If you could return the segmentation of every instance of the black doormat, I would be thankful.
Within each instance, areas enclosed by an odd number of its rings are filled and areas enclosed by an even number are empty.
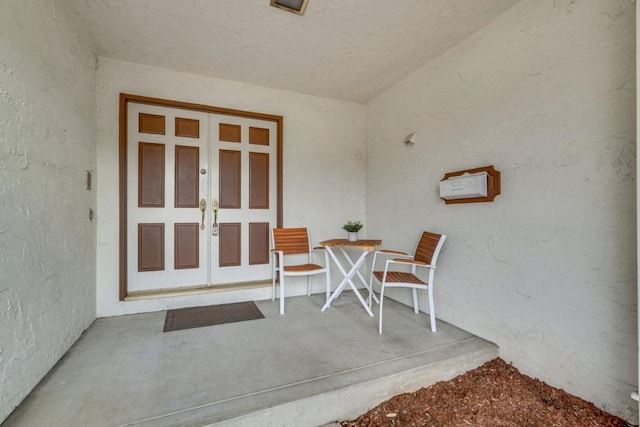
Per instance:
[[[164,332],[229,323],[265,318],[253,301],[245,302],[186,308],[167,311],[163,332]]]

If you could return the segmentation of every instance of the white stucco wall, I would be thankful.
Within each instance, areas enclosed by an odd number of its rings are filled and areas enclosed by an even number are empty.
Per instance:
[[[637,388],[635,126],[635,2],[627,0],[524,0],[485,28],[372,101],[367,111],[367,220],[370,234],[383,237],[385,247],[412,250],[419,232],[425,229],[449,235],[436,276],[436,310],[438,317],[499,344],[501,357],[530,375],[582,397],[613,413],[637,420],[637,407],[628,394]],[[447,205],[438,196],[438,183],[444,173],[492,164],[502,172],[502,193],[494,203]],[[407,148],[402,142],[406,134],[418,132],[418,143]]]
[[[640,50],[640,33],[637,28],[637,23],[640,22],[640,9],[636,7],[636,46],[635,50],[636,56],[636,147],[637,143],[638,130],[640,127],[640,100],[638,96],[638,88],[640,85],[640,75],[637,70],[640,69],[640,57],[638,54]],[[640,226],[640,217],[637,213],[640,209],[640,188],[636,183],[636,261],[636,277],[640,276],[640,261],[638,263],[640,251],[640,240],[639,236]],[[640,171],[638,168],[637,155],[636,157],[636,182],[640,181]],[[640,367],[640,347],[637,347],[637,362]],[[638,329],[638,334],[640,334],[640,318],[637,319]],[[640,306],[640,293],[637,294],[637,305]],[[636,404],[640,413],[640,399]],[[636,393],[635,396],[637,399],[640,393]],[[638,378],[638,382],[635,384],[640,384],[640,378]]]
[[[118,302],[118,100],[120,92],[284,116],[284,226],[308,226],[314,244],[320,240],[343,235],[342,224],[348,219],[365,219],[365,150],[364,145],[365,109],[362,105],[244,84],[109,59],[101,58],[98,63],[97,86],[98,117],[97,166],[99,178],[98,193],[97,316],[105,316],[195,305],[224,303],[242,300],[271,298],[271,288],[135,301]],[[307,292],[303,282],[300,287],[290,287],[291,295]],[[321,280],[315,280],[314,291],[321,292],[323,288]]]
[[[95,207],[95,191],[85,190],[85,170],[95,170],[95,58],[86,44],[70,27],[63,13],[51,1],[10,0],[0,2],[0,150],[0,423],[19,404],[95,318],[95,228],[88,218],[89,207]]]

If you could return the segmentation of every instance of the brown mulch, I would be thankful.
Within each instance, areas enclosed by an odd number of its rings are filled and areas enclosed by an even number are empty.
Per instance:
[[[427,388],[423,388],[415,392],[398,395],[374,408],[352,421],[341,422],[342,427],[402,427],[425,426],[435,427],[456,426],[503,426],[516,427],[532,426],[539,427],[565,426],[586,427],[591,426],[630,427],[625,421],[601,410],[591,403],[550,386],[543,382],[521,374],[517,369],[498,358],[451,380],[439,382]]]

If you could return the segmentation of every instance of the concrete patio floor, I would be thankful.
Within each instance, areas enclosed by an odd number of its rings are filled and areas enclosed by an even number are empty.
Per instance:
[[[5,422],[2,427],[62,426],[66,427],[135,426],[318,426],[355,417],[392,396],[451,378],[496,357],[498,349],[495,345],[439,320],[437,333],[430,332],[427,314],[415,315],[410,307],[385,299],[384,335],[377,333],[377,319],[368,316],[351,292],[344,292],[326,312],[319,312],[325,300],[323,295],[286,298],[286,315],[278,315],[278,301],[257,301],[257,305],[264,315],[265,319],[162,333],[166,311],[98,319]]]

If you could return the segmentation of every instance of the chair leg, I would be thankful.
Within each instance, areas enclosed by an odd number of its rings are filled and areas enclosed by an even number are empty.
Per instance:
[[[330,290],[331,286],[330,281],[330,274],[328,268],[326,272],[325,271],[326,281],[326,298],[325,303],[330,297]]]
[[[431,328],[431,332],[436,332],[436,321],[434,304],[432,287],[430,284],[428,288],[429,309]]]
[[[285,309],[284,305],[285,293],[285,285],[284,276],[282,273],[280,276],[280,315],[284,315]]]
[[[382,334],[382,317],[383,309],[384,289],[384,284],[382,284],[381,287],[379,309],[379,334]]]
[[[417,289],[413,287],[412,291],[413,297],[414,313],[417,314],[419,313],[419,306],[417,293]]]
[[[275,292],[276,274],[275,268],[272,272],[272,301],[275,301]]]
[[[309,297],[311,294],[311,282],[312,276],[310,275],[308,276],[307,277],[308,281],[307,288],[307,296]]]

